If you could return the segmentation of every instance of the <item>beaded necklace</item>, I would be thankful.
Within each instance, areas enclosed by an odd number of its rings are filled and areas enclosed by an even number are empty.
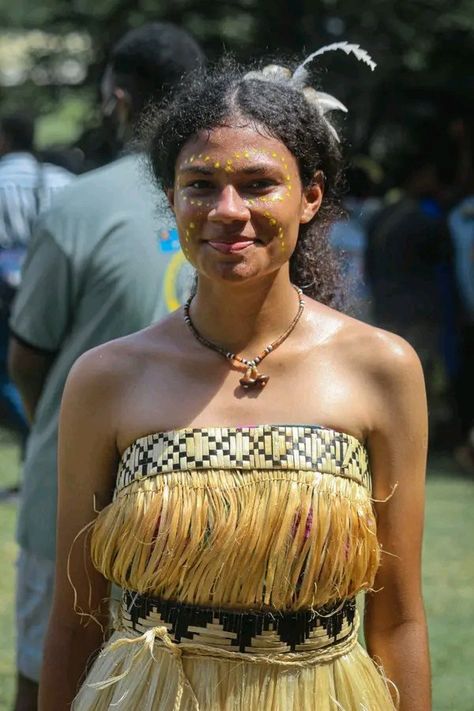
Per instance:
[[[257,366],[273,351],[286,340],[286,339],[293,331],[302,315],[304,308],[303,294],[300,288],[295,285],[292,285],[297,293],[299,305],[297,314],[283,334],[266,347],[253,359],[248,359],[231,352],[207,339],[198,332],[193,323],[190,316],[190,307],[193,297],[190,297],[184,306],[184,320],[195,338],[204,346],[218,353],[227,359],[234,365],[245,368],[245,373],[239,382],[244,389],[249,389],[257,386],[263,388],[269,380],[269,376],[260,373]]]

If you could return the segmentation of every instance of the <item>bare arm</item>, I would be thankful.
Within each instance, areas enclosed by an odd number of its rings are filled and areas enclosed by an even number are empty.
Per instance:
[[[8,366],[9,376],[18,389],[22,400],[29,423],[33,422],[37,405],[41,396],[47,376],[55,358],[55,353],[29,346],[24,342],[12,335],[9,340],[8,357]]]
[[[421,587],[421,556],[424,510],[424,492],[427,442],[427,413],[423,375],[419,361],[413,350],[399,338],[387,335],[389,346],[381,360],[385,360],[378,375],[379,405],[376,409],[377,421],[369,438],[369,448],[374,484],[374,499],[382,500],[389,496],[388,501],[375,504],[379,539],[383,547],[382,562],[375,583],[375,592],[366,596],[365,633],[368,650],[372,657],[381,662],[387,675],[395,684],[400,695],[400,711],[427,711],[431,710],[430,670],[427,631]]]
[[[109,587],[107,581],[93,568],[89,553],[88,538],[80,533],[96,516],[96,507],[102,508],[111,500],[117,463],[112,401],[114,397],[113,376],[113,366],[99,348],[82,357],[72,370],[67,383],[63,400],[60,425],[57,561],[54,599],[45,648],[40,688],[39,708],[43,711],[64,711],[68,709],[83,679],[88,662],[98,650],[104,638],[103,629],[89,616],[93,614],[106,630]],[[78,599],[74,605],[73,583]],[[78,615],[80,609],[85,615]]]

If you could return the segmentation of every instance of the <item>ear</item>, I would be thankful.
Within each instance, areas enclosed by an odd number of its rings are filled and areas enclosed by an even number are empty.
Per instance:
[[[175,193],[174,188],[170,188],[166,190],[166,196],[170,207],[174,214],[174,205]]]
[[[311,184],[303,191],[301,211],[300,224],[305,224],[311,221],[319,210],[324,196],[324,175],[322,171],[317,171]]]

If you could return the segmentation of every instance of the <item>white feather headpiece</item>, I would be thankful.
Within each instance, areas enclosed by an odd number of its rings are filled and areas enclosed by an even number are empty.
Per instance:
[[[368,53],[357,44],[353,44],[343,41],[324,46],[311,54],[299,65],[292,74],[288,68],[273,64],[265,66],[262,70],[248,72],[243,79],[254,79],[279,83],[285,83],[303,92],[308,102],[317,106],[334,137],[340,141],[336,131],[326,116],[330,112],[336,110],[347,112],[348,110],[338,99],[331,95],[317,90],[307,85],[310,75],[306,67],[317,57],[330,51],[342,50],[348,55],[353,54],[358,61],[362,61],[369,66],[372,71],[377,66]]]

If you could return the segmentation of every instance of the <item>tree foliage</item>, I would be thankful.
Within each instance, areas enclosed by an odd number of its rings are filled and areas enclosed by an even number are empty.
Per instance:
[[[30,29],[37,28],[59,35],[78,31],[90,37],[92,49],[85,78],[77,89],[93,105],[96,88],[109,49],[126,30],[147,21],[164,20],[181,24],[197,37],[211,59],[216,59],[225,49],[244,59],[257,59],[263,56],[301,56],[323,44],[346,39],[365,47],[379,64],[373,74],[344,57],[328,56],[318,64],[318,79],[323,89],[335,94],[351,108],[347,128],[354,150],[373,153],[382,159],[402,144],[414,144],[434,135],[455,118],[462,116],[468,121],[472,120],[471,98],[474,81],[472,70],[474,50],[474,0],[367,0],[362,4],[357,0],[231,0],[134,0],[17,0],[13,3],[0,0],[0,25],[4,28]],[[3,89],[0,98],[5,100],[16,92],[18,102],[23,95],[40,112],[48,111],[65,89],[55,86],[36,86],[30,81],[12,91]],[[48,62],[48,52],[35,56],[35,62]]]

